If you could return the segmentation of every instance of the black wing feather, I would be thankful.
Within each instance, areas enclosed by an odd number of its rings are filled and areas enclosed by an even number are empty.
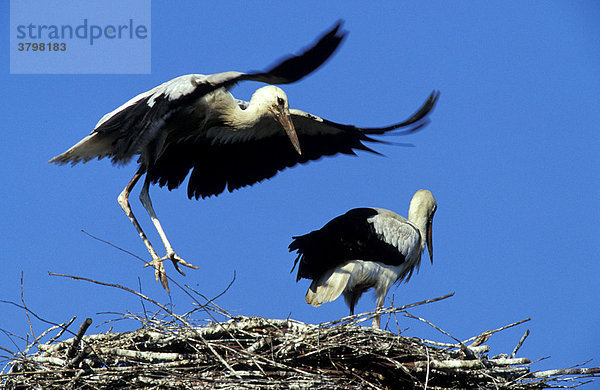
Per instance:
[[[179,100],[181,104],[188,104],[205,95],[219,88],[229,88],[241,81],[254,81],[272,84],[287,84],[295,82],[305,77],[314,71],[324,63],[335,51],[345,37],[347,32],[338,32],[343,22],[339,20],[334,27],[326,33],[312,46],[298,55],[294,55],[278,63],[269,70],[265,72],[254,72],[242,73],[238,76],[224,81],[220,83],[210,84],[201,84],[191,93],[180,98]]]
[[[298,132],[298,137],[303,151],[302,156],[298,154],[285,134],[240,143],[212,144],[207,139],[203,142],[170,144],[154,165],[148,168],[148,178],[161,186],[167,185],[170,190],[176,188],[184,181],[189,170],[193,168],[188,185],[188,197],[203,198],[222,193],[226,188],[230,191],[268,179],[288,167],[340,153],[354,155],[354,150],[361,150],[377,153],[364,145],[361,141],[373,141],[356,129],[345,129],[338,134],[316,135],[309,135]]]
[[[405,258],[396,247],[387,243],[376,232],[373,225],[366,220],[377,214],[377,210],[370,208],[357,208],[333,219],[320,229],[302,236],[293,237],[293,241],[289,246],[290,252],[296,250],[298,255],[294,263],[294,268],[299,261],[297,278],[317,279],[325,272],[350,260],[376,261],[391,265],[398,265],[404,262]]]
[[[285,84],[297,81],[311,73],[324,63],[337,48],[345,37],[345,32],[338,33],[344,21],[339,20],[333,28],[326,33],[311,47],[299,55],[292,56],[278,63],[266,72],[256,72],[240,76],[240,79],[259,81],[274,84]]]
[[[385,142],[370,137],[369,134],[378,135],[406,126],[420,128],[427,123],[426,116],[432,109],[437,99],[437,94],[433,93],[421,108],[406,121],[384,128],[370,128],[364,129],[349,125],[343,125],[309,115],[293,115],[293,120],[302,150],[302,156],[298,154],[283,131],[279,134],[259,139],[251,139],[243,142],[215,143],[211,139],[199,138],[193,142],[170,143],[153,166],[148,167],[147,175],[151,182],[173,189],[179,187],[189,172],[193,168],[188,185],[188,197],[203,198],[221,193],[226,189],[232,191],[270,178],[286,168],[340,153],[355,156],[355,149],[380,154],[367,146],[362,142]],[[322,126],[328,130],[320,133],[311,127]],[[410,129],[401,133],[409,133],[415,130]]]

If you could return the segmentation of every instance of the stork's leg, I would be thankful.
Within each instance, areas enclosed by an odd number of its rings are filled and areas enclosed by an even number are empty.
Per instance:
[[[183,265],[194,269],[198,269],[198,267],[187,262],[175,253],[171,245],[166,236],[153,208],[149,193],[149,188],[150,182],[147,177],[140,194],[140,201],[148,213],[166,249],[166,257],[159,259],[153,257],[153,261],[145,266],[153,265],[157,271],[157,277],[159,272],[157,267],[159,262],[164,272],[164,267],[162,264],[163,260],[168,259],[172,261],[177,271],[185,276],[185,274],[179,267],[179,262]],[[166,274],[163,274],[165,279],[163,285],[166,283]]]
[[[140,167],[140,168],[118,197],[118,202],[123,210],[134,226],[142,240],[146,246],[152,258],[152,262],[155,268],[155,274],[157,282],[160,281],[164,288],[169,291],[166,275],[162,262],[146,236],[137,220],[132,212],[128,198],[131,191],[137,183],[140,178],[144,173],[144,168]]]
[[[377,302],[376,312],[378,312],[382,309],[385,299],[385,295],[381,296],[379,296]],[[372,328],[376,328],[379,329],[380,327],[380,323],[381,315],[377,314],[374,319],[372,324]]]

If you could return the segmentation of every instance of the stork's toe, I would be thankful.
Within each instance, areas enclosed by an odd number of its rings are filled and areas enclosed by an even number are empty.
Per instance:
[[[155,277],[156,281],[160,283],[167,292],[171,292],[168,285],[168,281],[165,268],[163,262],[166,258],[154,258],[152,261],[145,264],[144,267],[152,266],[155,270]]]
[[[167,254],[166,258],[170,259],[172,262],[175,268],[181,275],[185,276],[185,273],[180,269],[179,264],[181,264],[187,267],[194,269],[198,269],[198,267],[192,264],[187,262],[174,252],[172,252]]]
[[[163,262],[168,259],[171,260],[175,268],[181,275],[185,276],[185,273],[180,269],[179,264],[181,264],[187,267],[194,269],[198,269],[198,267],[194,265],[183,260],[180,256],[175,253],[171,251],[165,257],[161,258],[156,257],[151,261],[145,264],[144,267],[152,266],[155,270],[155,275],[156,281],[161,283],[163,287],[169,292],[170,292],[165,268]]]

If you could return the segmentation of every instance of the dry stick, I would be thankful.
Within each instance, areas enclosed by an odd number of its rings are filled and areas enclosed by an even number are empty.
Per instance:
[[[78,367],[81,362],[92,352],[92,348],[89,346],[87,346],[82,350],[71,360],[66,362],[66,363],[65,367],[70,368]]]
[[[186,315],[188,315],[200,309],[204,310],[211,318],[215,322],[219,322],[210,314],[210,310],[214,311],[228,318],[233,318],[227,311],[223,309],[215,303],[213,301],[217,299],[227,292],[232,285],[236,278],[234,270],[234,275],[232,280],[224,290],[216,296],[211,299],[208,298],[190,286],[184,283],[185,289],[177,284],[177,286],[199,306],[188,312]],[[192,295],[191,295],[187,289],[198,295],[207,301],[207,304],[202,304]]]
[[[526,319],[507,325],[501,327],[493,330],[489,330],[484,332],[479,335],[475,336],[463,341],[465,344],[473,340],[477,340],[477,344],[473,343],[471,344],[476,346],[484,342],[493,334],[500,331],[519,325],[523,323],[531,320],[531,318],[526,318]]]
[[[71,359],[76,356],[79,346],[84,335],[88,328],[92,323],[93,320],[91,318],[87,318],[81,325],[71,345],[68,350],[67,355],[67,359]]]
[[[14,352],[7,349],[1,346],[0,345],[0,350],[7,352],[13,355],[13,356],[18,358],[20,356],[14,353]]]
[[[428,380],[429,380],[430,368],[430,361],[429,350],[427,346],[425,344],[427,359],[427,366],[426,375],[425,379],[424,390],[427,390]]]
[[[448,343],[442,342],[438,342],[426,339],[420,339],[421,342],[435,346],[440,347],[446,347],[446,349],[456,348],[457,344]]]
[[[21,301],[26,310],[26,314],[28,321],[30,329],[31,334],[34,339],[36,338],[35,334],[34,334],[32,325],[31,320],[29,316],[29,314],[27,310],[27,306],[24,299],[24,292],[23,281],[24,271],[21,271],[20,286],[20,295]]]
[[[510,353],[509,358],[513,358],[524,342],[525,340],[528,336],[530,332],[528,328],[521,338],[511,354]]]
[[[132,256],[136,258],[145,263],[147,263],[147,261],[142,258],[134,253],[120,247],[106,240],[105,240],[93,235],[82,229],[81,232],[96,240],[104,243],[116,249]]]
[[[444,296],[420,302],[414,303],[396,308],[389,308],[381,310],[376,310],[358,315],[358,317],[363,316],[365,318],[358,318],[348,322],[348,324],[353,325],[357,324],[361,322],[367,321],[372,319],[379,315],[389,314],[401,312],[408,308],[420,305],[426,304],[440,300],[445,299],[454,295],[454,293],[451,293]]]
[[[486,362],[479,359],[473,360],[449,359],[447,360],[432,360],[431,362],[421,361],[415,361],[414,364],[415,368],[419,368],[423,370],[429,367],[440,369],[453,369],[457,368],[472,369],[482,368],[486,367]],[[506,366],[530,364],[530,360],[526,358],[508,359],[501,358],[503,359],[490,359],[486,361],[492,364],[496,368],[495,366],[506,367]]]
[[[63,323],[51,327],[45,331],[36,338],[27,346],[23,352],[23,355],[26,355],[32,347],[36,345],[39,341],[42,338],[52,331],[61,328],[59,335],[63,333],[65,328],[69,325],[67,323]],[[56,337],[52,339],[47,343],[51,343],[54,340],[60,336],[54,336]],[[76,318],[74,317],[73,317],[69,324]]]
[[[586,361],[585,362],[573,365],[571,368],[573,368],[585,365],[589,363],[594,359],[592,358],[591,358]]]
[[[24,338],[6,330],[0,328],[0,332],[4,333],[4,334],[10,341],[14,346],[19,353],[20,354],[14,353],[16,352],[9,351],[11,353],[15,356],[18,356],[23,353],[20,349],[19,345],[14,341],[13,337],[19,339],[26,342],[25,338]],[[8,351],[6,348],[5,350]]]
[[[64,325],[59,333],[48,341],[46,344],[50,344],[55,341],[60,337],[61,337],[64,332],[68,330],[67,329],[74,321],[77,317],[75,316],[71,318],[71,320]]]
[[[429,325],[443,334],[451,338],[455,341],[456,341],[462,348],[463,344],[461,341],[442,329],[438,327],[429,321],[419,317],[413,315],[407,312],[405,312],[404,316],[421,321]]]
[[[0,300],[0,303],[3,303],[12,305],[24,310],[32,315],[37,319],[40,321],[50,325],[55,326],[59,324],[44,319],[38,316],[36,313],[24,306],[22,306],[14,302],[10,301]]]
[[[451,293],[439,297],[418,302],[409,304],[404,306],[393,308],[387,308],[380,311],[374,311],[347,316],[330,322],[321,323],[320,326],[325,327],[329,327],[337,324],[343,322],[353,323],[367,321],[372,318],[379,314],[397,313],[397,312],[405,310],[405,309],[438,301],[452,297],[455,293]]]
[[[214,301],[224,295],[230,288],[236,280],[236,273],[234,269],[233,278],[226,288],[220,293],[216,296],[210,299],[190,286],[186,284],[184,284],[185,287],[201,297],[207,301],[207,304],[202,305],[194,298],[188,293],[188,297],[189,296],[201,307],[211,305],[217,308],[219,313],[227,317],[232,318],[226,311],[214,303]],[[187,293],[186,289],[181,289],[183,290]]]
[[[21,371],[4,373],[0,373],[0,378],[5,377],[15,376],[32,375],[44,374],[55,373],[62,373],[73,372],[76,370],[72,369],[52,369],[51,371],[49,370],[45,370],[25,371]]]
[[[388,297],[389,306],[392,307],[394,306],[394,295],[393,293],[391,298]],[[386,323],[383,329],[386,330],[388,330],[388,325],[390,321],[392,316],[390,315],[388,315],[386,322]],[[399,332],[400,330],[398,325],[398,327],[398,334],[401,332]],[[395,313],[393,313],[394,315],[395,318]],[[396,320],[396,324],[398,324],[397,322]]]
[[[5,348],[1,346],[0,347],[0,351],[4,351],[12,355],[13,357],[13,359],[19,359],[21,356],[18,354]],[[0,356],[2,357],[11,358],[8,356]],[[4,370],[0,370],[1,373]]]
[[[592,367],[588,368],[584,368],[564,369],[558,369],[542,371],[534,372],[527,375],[526,377],[540,379],[545,378],[549,378],[554,376],[571,375],[575,375],[594,376],[592,377],[600,376],[600,367]]]
[[[431,326],[435,329],[455,340],[458,344],[462,352],[466,355],[467,359],[473,360],[477,359],[477,357],[474,350],[468,347],[462,342],[447,332],[436,326],[429,321],[419,317],[413,315],[406,312],[405,315],[410,318],[416,319],[426,323]],[[479,344],[473,345],[478,346]],[[484,341],[488,339],[486,338]]]
[[[154,304],[178,320],[199,336],[201,340],[211,351],[224,366],[235,376],[239,379],[242,379],[240,375],[232,368],[202,336],[201,334],[197,333],[192,325],[187,320],[171,311],[166,307],[158,302],[136,291],[120,285],[102,282],[87,278],[63,274],[49,272],[50,275],[71,278],[75,280],[81,280],[100,285],[121,289],[143,298]]]
[[[140,303],[141,303],[145,319],[148,323],[148,318],[144,301],[141,297],[140,299]],[[139,276],[138,277],[138,282],[139,292],[142,293],[142,289],[141,280]]]
[[[159,361],[178,361],[183,359],[182,354],[175,352],[157,352],[133,350],[115,347],[97,347],[99,352],[104,355],[110,355],[120,357],[124,357],[134,359],[138,361],[150,362]]]

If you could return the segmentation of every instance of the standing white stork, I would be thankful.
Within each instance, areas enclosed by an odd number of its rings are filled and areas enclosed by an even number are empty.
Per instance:
[[[101,119],[91,134],[63,153],[49,160],[59,164],[85,162],[95,158],[110,157],[114,164],[126,164],[134,155],[139,155],[139,168],[118,198],[119,203],[135,227],[151,255],[152,261],[146,265],[154,265],[156,278],[168,291],[168,283],[163,263],[165,259],[171,260],[178,271],[183,274],[178,264],[196,268],[175,253],[153,209],[149,194],[149,185],[157,183],[170,189],[178,188],[191,170],[188,186],[188,197],[202,198],[222,193],[226,188],[230,191],[270,178],[283,169],[328,155],[340,153],[353,154],[353,149],[371,150],[360,141],[375,141],[367,135],[380,134],[401,127],[409,127],[404,133],[412,132],[427,123],[426,117],[436,102],[438,94],[434,92],[421,109],[406,121],[385,128],[363,129],[335,123],[298,110],[289,109],[287,95],[280,89],[272,85],[259,88],[248,102],[235,99],[228,91],[239,81],[248,80],[276,84],[294,83],[318,68],[336,49],[345,36],[339,22],[310,48],[277,64],[268,71],[251,73],[227,72],[209,75],[193,74],[177,77],[133,98]],[[128,196],[143,174],[147,174],[140,195],[140,201],[148,213],[166,249],[166,256],[161,258],[153,248],[131,210]]]
[[[302,236],[293,237],[293,242],[288,246],[290,251],[297,250],[298,256],[295,260],[293,270],[299,261],[297,281],[302,278],[313,279],[305,298],[306,302],[316,307],[336,299],[342,294],[350,309],[350,314],[354,315],[354,306],[365,291],[374,287],[377,297],[377,311],[381,309],[388,291],[395,282],[408,281],[415,269],[419,270],[422,253],[427,245],[431,262],[433,265],[432,222],[438,204],[429,190],[418,190],[411,200],[407,219],[389,210],[378,208],[357,208],[333,219],[320,229]],[[380,315],[376,315],[372,327],[380,328]]]

